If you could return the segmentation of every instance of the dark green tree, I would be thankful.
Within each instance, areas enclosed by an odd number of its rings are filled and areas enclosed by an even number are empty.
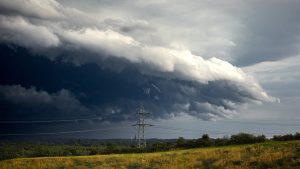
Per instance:
[[[187,141],[186,141],[184,137],[179,137],[177,140],[177,144],[176,142],[177,147],[181,148],[186,146]]]
[[[211,139],[210,139],[208,134],[203,134],[201,138],[197,139],[197,141],[196,142],[198,147],[207,147],[212,145]]]

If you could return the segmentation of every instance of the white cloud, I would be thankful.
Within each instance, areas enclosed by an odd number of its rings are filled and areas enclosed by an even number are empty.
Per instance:
[[[229,118],[236,114],[236,111],[233,109],[226,109],[222,106],[219,106],[211,104],[207,102],[202,103],[198,102],[200,103],[196,103],[197,109],[201,109],[202,111],[202,113],[195,113],[194,116],[201,116],[202,119],[205,115],[206,117],[206,119],[212,119],[225,118]]]
[[[2,0],[0,4],[0,9],[4,10],[5,12],[14,13],[19,13],[19,14],[31,17],[35,17],[47,19],[52,18],[59,18],[63,16],[61,14],[59,10],[63,7],[56,1],[54,0],[41,0],[43,1],[37,0]]]
[[[245,67],[241,68],[247,73],[257,77],[258,79],[264,83],[277,83],[294,82],[299,81],[299,77],[300,77],[299,73],[300,69],[300,56],[298,55],[296,56],[290,56],[284,59],[276,61],[270,61],[260,62],[260,63]]]
[[[60,42],[58,37],[50,30],[45,27],[46,26],[41,26],[32,24],[23,18],[21,17],[9,17],[1,15],[0,16],[0,35],[1,41],[11,42],[27,47],[35,48],[54,47],[58,46]]]
[[[97,53],[101,56],[104,54],[111,57],[123,58],[134,64],[138,64],[142,72],[147,74],[169,78],[192,81],[196,81],[200,83],[206,83],[210,81],[224,80],[233,81],[236,85],[240,87],[240,90],[245,90],[253,95],[253,99],[265,101],[274,101],[277,100],[267,95],[259,85],[252,77],[245,74],[241,69],[234,66],[229,63],[216,58],[213,58],[206,60],[199,56],[193,55],[190,51],[182,49],[174,49],[162,47],[148,46],[137,41],[132,38],[110,30],[106,31],[102,31],[95,29],[86,29],[79,31],[64,31],[61,35],[67,41],[75,46],[78,46]],[[94,58],[89,58],[97,62],[101,65],[101,60],[97,56]]]

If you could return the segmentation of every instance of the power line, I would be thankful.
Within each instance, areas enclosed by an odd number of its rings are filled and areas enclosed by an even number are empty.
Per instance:
[[[80,133],[91,132],[104,131],[116,129],[127,128],[132,127],[130,126],[125,126],[121,127],[105,128],[92,129],[84,130],[74,130],[70,131],[54,132],[50,132],[34,133],[1,133],[0,136],[22,136],[39,135],[50,135],[63,134]]]
[[[15,121],[0,121],[0,124],[24,124],[45,123],[49,123],[70,122],[75,122],[87,120],[103,120],[106,118],[95,117],[93,118],[86,118],[72,119],[50,120],[43,120]],[[133,125],[134,126],[138,126],[138,147],[141,147],[141,145],[146,146],[145,134],[144,129],[145,131],[145,126],[154,126],[151,124],[146,124],[144,119],[145,115],[150,113],[145,113],[142,103],[140,109],[138,113],[139,117],[137,124]],[[192,129],[182,128],[170,126],[161,125],[157,125],[153,127],[159,129],[176,131],[177,133],[188,132],[197,133],[201,132],[203,133],[224,134],[229,134],[238,133],[236,132],[223,131],[213,130],[208,130]],[[106,128],[104,129],[95,129],[87,130],[65,131],[59,132],[37,133],[6,133],[0,134],[0,136],[13,136],[24,135],[22,136],[29,135],[47,135],[62,134],[75,133],[92,132],[110,130],[114,128]],[[257,122],[251,122],[243,121],[232,120],[228,121],[221,121],[219,122],[232,123],[246,124],[265,125],[286,126],[300,126],[300,124],[288,124],[284,123],[268,122],[263,123]],[[255,132],[257,135],[257,133],[262,134],[270,134],[274,135],[283,134],[287,134],[284,132],[280,133],[272,132]],[[117,127],[120,128],[125,128],[123,127]],[[126,126],[129,127],[131,126]],[[171,133],[174,134],[176,133]]]
[[[93,120],[104,120],[108,118],[98,117],[94,117],[92,118],[87,118],[69,119],[49,120],[34,120],[22,121],[18,120],[8,121],[0,121],[0,124],[26,124],[43,123],[56,123],[71,122],[75,122]],[[283,126],[296,126],[294,127],[300,126],[300,124],[291,124],[285,123],[267,122],[257,122],[241,121],[233,120],[229,120],[227,121],[218,121],[221,123],[236,123],[244,125],[260,125]],[[145,113],[148,114],[150,113]]]
[[[155,128],[169,130],[177,131],[180,132],[180,131],[183,132],[193,132],[200,133],[198,132],[206,133],[208,132],[216,134],[231,134],[232,132],[223,131],[211,130],[206,130],[194,129],[180,128],[176,127],[164,126],[157,125],[153,127]]]
[[[103,120],[103,118],[83,118],[79,119],[70,119],[54,120],[37,120],[21,121],[0,121],[0,124],[18,124],[25,123],[23,124],[30,123],[53,123],[68,122],[76,122],[80,121],[93,120]]]
[[[300,126],[300,124],[291,124],[285,123],[269,122],[257,122],[241,121],[233,120],[230,120],[226,121],[220,121],[218,122],[229,123],[233,123],[244,124],[248,124],[253,125],[251,124],[256,125],[266,125],[281,126]]]
[[[178,133],[181,132],[195,132],[193,133],[198,132],[206,133],[221,134],[228,134],[241,133],[239,132],[232,132],[226,131],[210,130],[206,130],[192,129],[182,128],[167,126],[160,126],[156,125],[156,126],[153,127],[155,128],[168,130],[177,131]],[[287,134],[284,132],[279,133],[281,132],[248,132],[246,133],[262,134],[274,134],[272,135],[281,134]]]
[[[96,129],[78,130],[66,131],[56,132],[52,132],[32,133],[0,133],[0,136],[25,136],[44,135],[51,135],[62,134],[81,133],[91,132],[104,131],[108,131],[112,130],[117,129],[131,128],[133,126],[121,126],[121,127],[101,128]],[[182,128],[167,126],[153,126],[153,128],[154,128],[172,131],[173,132],[163,132],[151,131],[148,133],[159,134],[177,134],[189,132],[195,133],[199,133],[200,132],[205,133],[222,134],[230,134],[239,133],[237,132],[220,131],[214,130],[204,130],[192,129]],[[256,132],[257,135],[257,133],[262,134],[273,134],[271,135],[287,134],[284,132],[281,133],[277,132],[265,132],[259,133],[261,132]],[[145,142],[143,142],[143,137],[141,137],[140,140],[140,146],[143,145],[145,145]]]

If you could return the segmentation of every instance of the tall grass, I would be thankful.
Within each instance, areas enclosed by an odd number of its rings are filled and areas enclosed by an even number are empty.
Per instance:
[[[289,142],[269,142],[260,144],[211,148],[195,149],[155,153],[135,154],[106,155],[67,157],[53,157],[31,158],[24,158],[0,161],[0,169],[17,169],[32,168],[36,169],[40,168],[51,169],[74,168],[78,169],[85,168],[114,169],[159,169],[197,169],[217,169],[221,168],[228,169],[246,169],[250,168],[263,169],[272,168],[276,169],[280,168],[285,169],[300,169],[300,141],[291,141]]]

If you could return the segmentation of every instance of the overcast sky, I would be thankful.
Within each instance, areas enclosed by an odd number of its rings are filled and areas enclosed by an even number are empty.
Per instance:
[[[63,135],[63,137],[106,138],[129,138],[134,136],[136,130],[130,125],[135,123],[140,102],[144,105],[146,112],[150,113],[147,120],[156,126],[148,129],[147,137],[174,138],[181,136],[189,138],[197,138],[205,132],[216,138],[239,132],[246,132],[270,136],[274,134],[292,133],[300,130],[300,89],[300,20],[300,2],[296,0],[277,0],[255,1],[229,0],[211,1],[207,0],[195,1],[169,1],[165,0],[137,1],[118,0],[114,1],[104,0],[91,0],[87,1],[73,0],[1,0],[0,5],[0,75],[0,133],[2,138],[44,137],[45,135],[28,136],[25,134],[81,131],[79,133]],[[108,129],[101,131],[84,132],[85,130]],[[49,134],[50,137],[62,137],[62,133],[54,135]],[[3,134],[24,134],[20,136],[8,136]]]

